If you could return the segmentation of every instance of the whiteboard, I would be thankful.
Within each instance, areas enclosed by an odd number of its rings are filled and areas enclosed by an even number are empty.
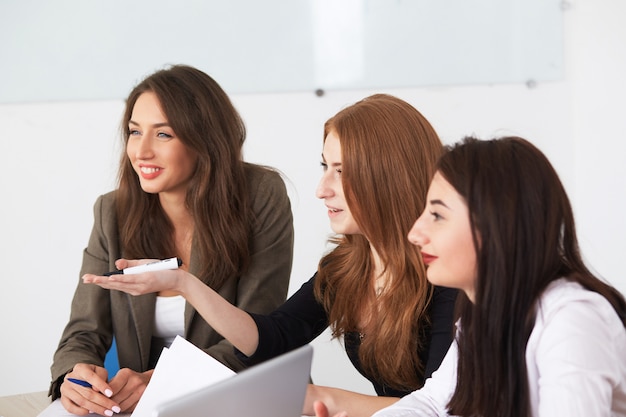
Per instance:
[[[264,93],[348,89],[408,88],[425,86],[533,82],[560,80],[563,76],[563,30],[561,1],[552,0],[192,0],[0,0],[0,103],[43,101],[123,99],[134,85],[145,76],[170,64],[184,63],[198,67],[212,76],[230,93]]]

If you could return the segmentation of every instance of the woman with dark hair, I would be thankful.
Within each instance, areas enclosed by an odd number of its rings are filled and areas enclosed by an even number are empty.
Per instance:
[[[224,91],[210,76],[189,66],[173,66],[150,75],[133,89],[128,98],[121,128],[125,147],[120,161],[118,189],[98,198],[94,208],[95,222],[88,245],[84,252],[81,276],[87,273],[99,274],[116,269],[115,261],[121,258],[181,258],[181,270],[195,275],[202,287],[211,288],[236,306],[260,314],[271,312],[286,299],[291,269],[293,245],[293,223],[289,199],[281,176],[273,170],[243,162],[242,151],[246,133],[243,122]],[[179,334],[234,370],[246,367],[235,355],[232,345],[208,325],[178,292],[164,290],[138,297],[80,283],[75,291],[70,318],[54,356],[50,393],[53,399],[60,397],[66,409],[75,414],[85,414],[90,411],[107,415],[121,411],[132,411],[150,378],[159,354]],[[115,336],[121,371],[107,382],[107,371],[101,366]],[[87,380],[95,390],[67,382],[68,378]]]
[[[257,363],[309,343],[330,326],[335,337],[343,338],[348,355],[356,368],[373,383],[378,396],[368,396],[335,388],[313,385],[309,387],[303,413],[313,414],[313,401],[321,399],[333,409],[347,409],[351,417],[367,416],[421,386],[439,365],[450,345],[453,334],[453,312],[456,290],[429,285],[419,251],[405,239],[412,222],[424,208],[427,186],[443,147],[431,124],[410,104],[393,96],[374,95],[343,109],[324,125],[322,165],[324,171],[317,190],[317,197],[324,200],[332,228],[336,235],[332,240],[334,248],[320,260],[317,273],[280,307],[270,315],[261,315],[235,308],[185,271],[167,271],[109,278],[91,275],[84,276],[86,282],[135,294],[166,290],[179,291],[199,311],[208,323],[236,346],[250,363]],[[121,260],[118,268],[138,263]]]
[[[585,265],[579,252],[572,209],[563,186],[549,161],[535,146],[522,138],[508,137],[496,140],[482,141],[470,138],[450,149],[441,159],[428,192],[426,208],[409,233],[409,241],[420,247],[430,283],[462,289],[458,303],[460,315],[456,339],[441,366],[423,387],[375,416],[506,416],[510,417],[601,416],[626,416],[626,301],[618,291],[592,274]]]

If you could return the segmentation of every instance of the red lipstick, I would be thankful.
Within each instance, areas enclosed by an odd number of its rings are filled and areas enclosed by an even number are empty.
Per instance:
[[[147,180],[153,179],[157,177],[161,174],[162,170],[162,169],[156,166],[150,165],[141,164],[140,166],[139,164],[139,175],[143,178]]]
[[[423,252],[421,253],[423,260],[424,264],[428,265],[437,259],[438,257]]]

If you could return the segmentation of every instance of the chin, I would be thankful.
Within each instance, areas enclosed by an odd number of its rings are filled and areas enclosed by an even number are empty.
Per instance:
[[[442,280],[441,277],[437,277],[437,275],[432,273],[430,268],[427,268],[427,279],[431,284],[441,286],[446,286],[445,284],[445,280]]]
[[[141,187],[144,192],[148,194],[158,194],[159,192],[160,191],[147,187],[143,187],[143,186]]]

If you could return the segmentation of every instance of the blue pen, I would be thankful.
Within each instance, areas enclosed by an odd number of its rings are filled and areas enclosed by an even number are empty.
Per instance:
[[[91,388],[92,388],[92,385],[88,382],[83,380],[72,378],[66,378],[71,382],[77,384],[84,387]]]

